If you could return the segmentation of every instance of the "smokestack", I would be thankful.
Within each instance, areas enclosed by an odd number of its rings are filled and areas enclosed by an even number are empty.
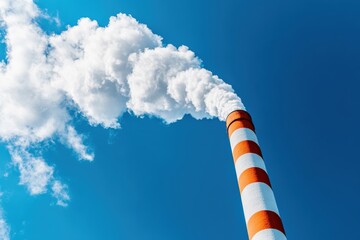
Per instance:
[[[284,228],[282,223],[266,169],[256,135],[254,126],[250,115],[245,111],[241,110],[237,110],[230,113],[227,118],[226,123],[228,134],[230,141],[242,202],[247,228],[249,240],[286,240]]]

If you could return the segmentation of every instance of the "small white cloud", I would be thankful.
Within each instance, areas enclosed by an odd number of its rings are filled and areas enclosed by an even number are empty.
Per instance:
[[[54,181],[51,188],[52,190],[52,195],[57,201],[57,205],[64,207],[68,206],[68,202],[70,201],[70,197],[68,193],[68,189],[67,185],[61,183],[61,182],[57,180],[55,181]]]
[[[24,150],[12,149],[11,153],[14,164],[18,167],[20,174],[20,184],[26,186],[31,195],[35,195],[47,192],[47,187],[49,183],[53,178],[53,167],[49,166],[42,158],[37,158],[32,156]]]
[[[54,171],[53,167],[49,166],[41,157],[35,157],[25,150],[20,148],[13,148],[9,147],[13,162],[18,168],[20,173],[20,184],[26,186],[26,187],[31,195],[37,195],[42,194],[47,192],[49,187],[51,187],[51,192],[52,196],[56,199],[57,205],[65,207],[67,206],[70,199],[68,192],[68,188],[66,184],[61,183],[60,181],[55,179],[54,174],[53,176]]]
[[[83,140],[72,126],[68,126],[65,134],[65,138],[68,145],[71,148],[78,154],[78,158],[83,160],[92,161],[94,160],[94,153],[90,152],[87,147],[83,144]]]

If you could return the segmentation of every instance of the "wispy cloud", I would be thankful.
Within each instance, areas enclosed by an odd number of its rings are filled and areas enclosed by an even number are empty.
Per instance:
[[[30,193],[34,195],[43,193],[47,191],[47,186],[49,182],[53,176],[53,168],[48,165],[42,158],[36,158],[32,156],[27,152],[23,152],[19,150],[11,150],[12,159],[15,164],[18,168],[20,173],[20,184],[26,185]]]
[[[56,204],[60,206],[66,207],[67,206],[69,201],[70,201],[70,197],[67,190],[68,186],[64,184],[59,181],[55,180],[53,184],[51,188],[52,188],[52,194],[57,200]]]
[[[6,222],[3,216],[2,215],[1,210],[0,212],[0,239],[5,240],[9,240],[10,238],[10,228]]]
[[[0,239],[3,240],[10,240],[10,228],[5,219],[4,212],[3,214],[3,210],[0,206]],[[0,191],[0,198],[1,198],[3,194]]]

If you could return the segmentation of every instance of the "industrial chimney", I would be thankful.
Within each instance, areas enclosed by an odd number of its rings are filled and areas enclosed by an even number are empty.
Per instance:
[[[285,232],[268,176],[255,132],[251,117],[246,111],[241,110],[237,110],[230,113],[227,118],[226,123],[228,134],[230,141],[242,202],[247,228],[249,240],[286,240]]]

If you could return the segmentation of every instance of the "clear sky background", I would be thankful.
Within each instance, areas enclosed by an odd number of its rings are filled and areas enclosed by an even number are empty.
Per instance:
[[[358,239],[357,227],[360,221],[360,159],[358,154],[360,130],[358,126],[360,119],[359,81],[360,77],[360,2],[355,0],[252,1],[234,0],[178,0],[37,0],[38,6],[61,19],[61,25],[42,23],[47,31],[61,32],[68,25],[74,25],[80,17],[90,17],[105,26],[109,17],[120,12],[130,14],[174,46],[187,45],[202,59],[205,67],[229,83],[242,98],[254,121],[287,235],[291,240]],[[0,176],[9,171],[9,177],[1,177],[2,205],[11,230],[11,238],[17,240],[86,240],[113,239],[140,240],[225,240],[247,239],[247,235],[233,163],[224,123],[216,120],[197,121],[189,117],[172,125],[164,125],[160,120],[153,118],[138,119],[126,114],[121,119],[123,129],[110,131],[99,127],[90,127],[82,119],[78,119],[76,128],[87,137],[86,143],[94,149],[96,157],[94,162],[79,162],[71,151],[60,145],[49,146],[44,158],[57,168],[55,175],[68,185],[72,200],[67,208],[55,206],[50,195],[30,196],[24,187],[18,185],[18,173],[9,166],[10,158],[4,146],[0,147]]]

